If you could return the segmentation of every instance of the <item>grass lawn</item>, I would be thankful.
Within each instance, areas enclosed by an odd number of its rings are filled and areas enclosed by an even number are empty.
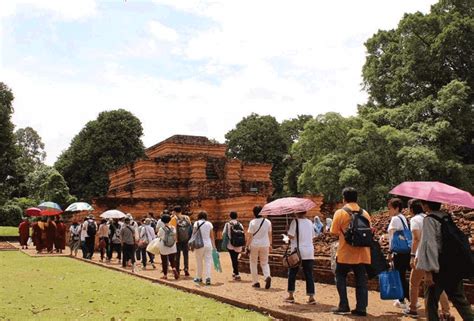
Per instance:
[[[18,236],[18,227],[10,226],[0,226],[0,236]]]
[[[209,299],[183,292],[124,274],[108,270],[71,259],[58,257],[32,258],[20,252],[6,252],[0,252],[0,320],[24,320],[28,319],[59,320],[136,320],[140,319],[157,320],[250,320],[268,320],[268,318],[258,313],[241,309]]]

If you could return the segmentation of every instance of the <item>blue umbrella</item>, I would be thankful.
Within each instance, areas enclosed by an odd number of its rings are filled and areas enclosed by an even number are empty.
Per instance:
[[[56,203],[48,201],[49,202],[44,202],[38,205],[37,208],[44,210],[51,209],[55,209],[61,211],[62,211],[61,207]]]

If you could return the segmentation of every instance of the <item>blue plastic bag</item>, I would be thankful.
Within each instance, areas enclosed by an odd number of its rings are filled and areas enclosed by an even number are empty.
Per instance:
[[[412,240],[412,236],[411,232],[407,226],[405,224],[402,218],[398,217],[401,221],[404,229],[402,230],[395,231],[393,237],[391,241],[391,251],[397,253],[409,253],[411,252]]]
[[[382,300],[388,300],[403,299],[404,296],[399,271],[391,269],[393,270],[384,271],[379,274],[379,280],[380,296]]]

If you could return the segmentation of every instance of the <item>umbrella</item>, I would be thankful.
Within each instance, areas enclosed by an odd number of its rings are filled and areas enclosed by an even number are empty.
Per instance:
[[[109,210],[101,214],[100,217],[103,218],[109,219],[110,218],[117,219],[124,218],[126,215],[122,212],[118,210],[112,209],[114,210]]]
[[[262,215],[285,215],[294,213],[305,212],[315,207],[316,205],[314,202],[308,199],[292,197],[288,197],[284,198],[280,198],[265,205],[260,213]]]
[[[28,207],[25,211],[25,213],[26,215],[31,217],[34,216],[41,216],[41,209],[33,207],[29,208]]]
[[[440,182],[419,181],[417,182],[405,182],[400,184],[390,191],[390,194],[420,199],[423,200],[449,204],[472,208],[474,208],[474,198],[470,193]]]
[[[50,208],[46,209],[41,210],[40,215],[43,216],[55,216],[59,215],[63,213],[63,211],[61,210]]]
[[[76,202],[74,203],[73,203],[66,208],[65,212],[69,212],[84,211],[90,211],[94,210],[93,207],[89,204],[85,202]]]
[[[40,204],[37,207],[43,210],[46,209],[55,209],[61,211],[62,211],[61,207],[56,203],[52,202],[44,202]]]

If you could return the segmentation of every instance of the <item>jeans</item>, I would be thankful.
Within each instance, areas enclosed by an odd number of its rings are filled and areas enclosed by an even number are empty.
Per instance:
[[[154,262],[154,255],[151,253],[146,251],[146,247],[142,247],[144,248],[139,248],[140,253],[141,251],[141,257],[142,265],[145,269],[147,262],[147,253],[149,257],[149,261],[152,265]]]
[[[268,263],[269,251],[269,247],[260,247],[250,246],[250,268],[252,279],[252,281],[254,284],[258,282],[258,260],[260,260],[260,264],[264,277],[265,278],[270,277],[270,268]]]
[[[315,293],[315,287],[314,283],[313,272],[314,260],[302,260],[302,268],[304,273],[306,284],[306,292],[308,296],[313,296]],[[296,277],[300,267],[289,268],[288,275],[288,293],[294,293],[295,287]]]
[[[394,268],[399,271],[404,294],[403,298],[399,298],[402,303],[405,299],[409,300],[409,284],[406,277],[406,274],[410,267],[410,254],[408,253],[401,254],[397,253],[395,253],[393,257]]]
[[[133,265],[135,262],[135,248],[134,244],[125,244],[125,242],[122,246],[122,253],[123,251],[122,260],[122,266],[125,267],[126,267],[128,260],[131,260]]]
[[[188,242],[177,242],[177,247],[176,262],[176,266],[178,273],[180,270],[180,262],[181,252],[183,255],[184,267],[184,271],[187,272],[189,271],[189,251]]]
[[[239,275],[238,266],[238,258],[239,252],[237,252],[234,250],[228,249],[228,251],[230,255],[232,263],[233,273],[235,276]]]
[[[107,257],[108,255],[108,260],[110,260],[112,259],[112,255],[115,250],[117,253],[117,259],[120,260],[121,260],[121,255],[122,251],[121,244],[119,243],[111,243],[109,247],[109,251]]]
[[[95,245],[95,237],[86,237],[85,240],[85,242],[87,250],[87,259],[92,259],[93,253],[94,255]]]
[[[356,282],[356,310],[358,311],[365,312],[368,304],[368,290],[366,268],[364,264],[349,264],[337,263],[336,268],[336,285],[339,296],[339,307],[345,309],[349,309],[349,304],[347,296],[347,274],[352,270],[354,274]]]
[[[164,275],[166,276],[168,272],[168,268],[169,264],[172,268],[172,269],[176,269],[175,253],[171,253],[173,254],[163,255],[161,255],[162,269]]]
[[[204,268],[204,272],[206,279],[210,279],[211,277],[212,254],[212,247],[210,246],[205,246],[203,247],[195,250],[196,261],[197,265],[197,278],[198,278],[202,279],[203,275],[203,266]],[[203,265],[204,262],[204,267]]]
[[[422,270],[412,269],[410,276],[410,311],[417,311],[417,306],[419,294],[419,289],[424,277],[425,272]],[[447,314],[449,313],[450,309],[448,298],[445,292],[441,292],[440,301],[442,313]]]
[[[86,259],[88,255],[88,251],[87,248],[86,243],[85,241],[81,241],[81,247],[82,255],[83,259]]]
[[[437,282],[435,274],[433,277],[435,285],[425,288],[425,311],[426,309],[427,320],[432,321],[439,321],[438,308],[438,301],[440,300],[440,296],[444,289],[449,299],[453,304],[464,321],[473,321],[474,317],[472,309],[470,304],[467,300],[464,291],[463,285],[463,281],[453,282],[449,284],[449,286],[442,285],[440,281]]]

